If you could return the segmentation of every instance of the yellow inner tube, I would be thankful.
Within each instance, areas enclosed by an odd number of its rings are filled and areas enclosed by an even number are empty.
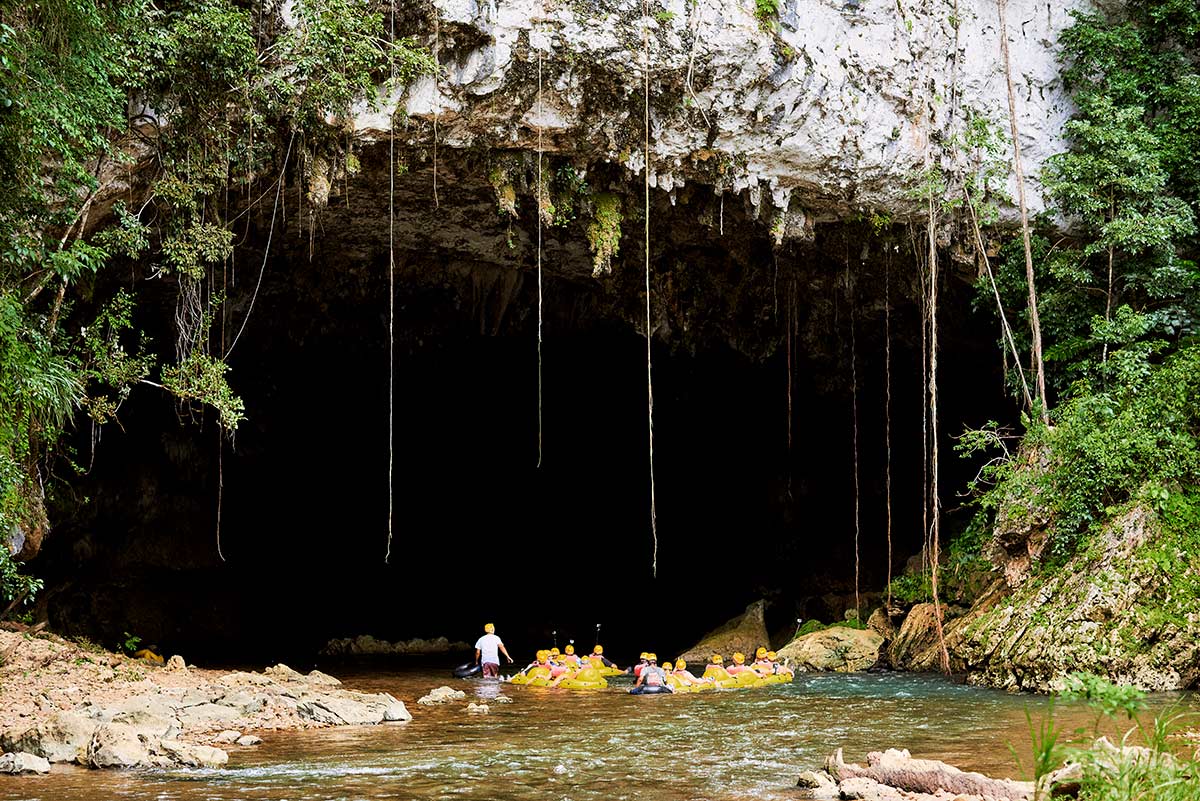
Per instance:
[[[510,683],[520,685],[544,686],[551,673],[550,669],[540,665],[529,669],[524,673],[512,677]],[[539,685],[532,684],[536,679],[543,679],[542,683]]]
[[[572,678],[563,680],[558,686],[563,688],[580,690],[587,689],[602,689],[607,688],[608,683],[596,668],[586,668],[581,670]]]

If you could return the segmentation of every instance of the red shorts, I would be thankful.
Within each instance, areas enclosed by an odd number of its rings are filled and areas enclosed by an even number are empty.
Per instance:
[[[499,664],[495,663],[482,663],[482,675],[485,677],[499,677]]]

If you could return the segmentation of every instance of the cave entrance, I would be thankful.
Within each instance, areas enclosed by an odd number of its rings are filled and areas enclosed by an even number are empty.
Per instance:
[[[385,639],[439,636],[471,640],[485,620],[495,620],[516,653],[524,654],[553,636],[591,647],[597,622],[605,643],[621,654],[649,647],[671,654],[759,597],[769,598],[773,636],[785,637],[799,617],[835,618],[853,603],[855,559],[855,398],[857,414],[860,587],[868,595],[885,583],[885,309],[890,320],[894,572],[923,546],[922,410],[925,399],[917,270],[904,226],[867,234],[863,223],[818,223],[808,238],[779,245],[747,198],[697,186],[655,193],[651,219],[655,306],[654,371],[659,554],[657,579],[651,573],[640,222],[637,204],[626,201],[619,255],[598,279],[589,247],[587,198],[563,222],[545,226],[544,461],[538,469],[535,232],[528,186],[513,186],[518,214],[498,213],[495,171],[465,159],[440,164],[440,207],[431,205],[429,166],[411,165],[396,193],[395,532],[391,563],[384,565],[387,513],[387,179],[380,153],[367,152],[363,172],[315,216],[301,208],[287,219],[285,246],[269,256],[256,309],[234,359],[231,380],[246,401],[247,419],[218,465],[217,432],[183,425],[158,396],[131,399],[136,428],[106,432],[84,489],[95,501],[63,525],[44,555],[60,620],[112,638],[128,630],[173,651],[214,655],[225,649],[264,658],[313,653],[328,639],[366,633]],[[950,435],[989,419],[1013,419],[991,328],[972,315],[970,276],[950,271],[942,290],[941,397],[943,504],[954,527],[962,489],[977,467],[952,456]],[[624,198],[621,177],[598,166],[587,176],[594,189]],[[223,478],[221,538],[226,563],[215,558],[217,476]],[[162,319],[145,324],[170,341],[170,299],[163,299]],[[265,246],[265,221],[249,240]]]

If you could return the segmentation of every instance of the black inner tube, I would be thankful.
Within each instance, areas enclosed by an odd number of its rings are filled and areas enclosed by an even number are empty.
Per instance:
[[[482,669],[480,665],[472,662],[465,663],[453,669],[453,677],[462,679],[470,677],[481,673]]]

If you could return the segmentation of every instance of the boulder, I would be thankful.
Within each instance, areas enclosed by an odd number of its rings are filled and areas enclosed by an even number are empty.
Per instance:
[[[412,716],[403,703],[387,693],[369,694],[355,693],[354,697],[363,704],[376,711],[381,715],[384,722],[403,722],[412,720]]]
[[[224,766],[228,761],[228,753],[215,747],[181,742],[169,739],[163,739],[153,744],[153,751],[160,759],[164,759],[177,766],[197,768],[216,768]]]
[[[418,704],[427,706],[448,703],[455,700],[460,700],[466,697],[465,692],[451,688],[447,686],[443,686],[430,691],[430,693],[418,699]]]
[[[764,618],[766,600],[759,600],[749,605],[741,615],[730,620],[707,634],[694,646],[681,655],[687,662],[704,665],[714,653],[722,654],[728,662],[733,652],[740,652],[751,658],[758,646],[768,646],[769,640]]]
[[[242,737],[242,733],[239,731],[230,729],[221,732],[213,738],[213,742],[219,744],[231,744],[236,742]]]
[[[26,752],[46,759],[52,763],[73,762],[86,763],[88,745],[97,726],[96,721],[76,712],[58,712],[32,725],[13,727],[0,735],[0,750],[8,752]]]
[[[472,702],[466,707],[466,711],[470,714],[489,714],[490,710],[488,704],[479,704]]]
[[[879,607],[874,610],[868,618],[866,625],[867,629],[874,631],[883,637],[884,641],[888,642],[894,639],[896,635],[896,631],[888,614],[885,607]]]
[[[833,627],[801,636],[784,647],[779,653],[779,658],[789,660],[797,669],[804,670],[850,672],[865,670],[875,665],[879,660],[883,638],[875,631],[840,627]]]
[[[236,743],[238,746],[247,747],[259,745],[263,742],[262,738],[255,735],[245,735],[237,739]]]
[[[931,603],[921,603],[912,607],[888,649],[887,656],[892,666],[901,670],[927,670],[935,668],[938,663],[935,606]],[[929,662],[931,649],[933,662]]]
[[[117,723],[105,723],[96,728],[86,751],[85,765],[95,768],[134,768],[148,765],[151,761],[146,739],[138,735],[132,727]]]
[[[178,655],[173,655],[168,660],[165,666],[165,671],[173,672],[186,671],[187,667],[186,663],[182,656]]]
[[[253,692],[243,689],[238,689],[227,693],[214,702],[219,705],[232,708],[244,715],[253,714],[260,711],[266,707],[268,703],[267,696],[260,692]]]
[[[7,753],[0,756],[0,774],[46,774],[50,772],[50,762],[43,757],[23,752]]]
[[[371,725],[383,722],[385,718],[385,711],[379,703],[365,703],[361,700],[346,695],[320,694],[312,694],[306,696],[298,705],[297,710],[301,717],[320,723],[335,725]]]
[[[171,705],[163,697],[156,694],[147,694],[126,699],[101,713],[101,719],[130,726],[137,734],[149,737],[176,737],[181,731],[181,725]]]
[[[274,680],[283,682],[298,681],[303,681],[305,677],[300,673],[292,669],[283,663],[278,664],[267,668],[263,671],[264,675]]]

